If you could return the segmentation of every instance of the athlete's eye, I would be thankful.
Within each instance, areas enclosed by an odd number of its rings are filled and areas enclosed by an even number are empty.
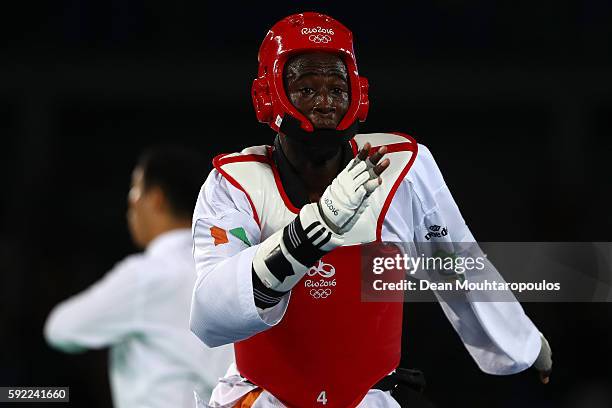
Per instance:
[[[315,92],[314,91],[312,88],[304,87],[305,88],[301,88],[300,91],[303,96],[308,96]]]
[[[332,92],[337,95],[341,95],[347,92],[343,89],[338,87],[336,87],[332,89]]]

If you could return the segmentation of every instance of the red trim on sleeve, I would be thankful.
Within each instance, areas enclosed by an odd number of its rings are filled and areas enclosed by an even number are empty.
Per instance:
[[[223,157],[227,154],[222,154],[217,156],[213,160],[213,165],[223,176],[227,181],[235,187],[243,192],[247,198],[253,212],[253,217],[259,227],[261,228],[259,216],[252,200],[250,196],[242,186],[222,168],[222,166],[229,163],[250,161],[267,162],[266,156],[258,155],[249,155],[229,157]]]
[[[408,142],[386,145],[389,149],[388,153],[403,151],[412,151],[413,153],[410,159],[396,180],[385,201],[377,222],[376,235],[377,241],[381,241],[382,229],[383,223],[392,200],[400,184],[416,159],[418,152],[418,144],[412,137],[406,134],[398,132],[393,132],[391,133],[405,138],[409,140]],[[398,146],[392,150],[392,146]]]
[[[273,149],[271,146],[267,146],[267,152],[268,156],[267,159],[269,164],[272,169],[277,189],[280,194],[285,205],[292,213],[299,214],[300,209],[293,205],[288,196],[282,184],[279,173],[277,167],[272,158],[272,153]]]

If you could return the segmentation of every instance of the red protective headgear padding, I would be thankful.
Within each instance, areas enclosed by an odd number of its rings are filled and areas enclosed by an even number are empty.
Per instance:
[[[287,97],[283,82],[283,70],[288,58],[299,53],[320,51],[334,53],[341,56],[347,68],[350,88],[350,105],[348,111],[338,125],[337,130],[345,130],[357,120],[365,121],[369,107],[367,79],[359,76],[354,53],[352,33],[341,23],[326,15],[313,12],[306,12],[289,16],[276,23],[267,34],[260,47],[258,57],[259,64],[258,77],[254,80],[252,88],[252,98],[258,121],[269,124],[271,128],[278,132],[285,114],[289,114],[299,121],[303,130],[310,132],[314,130],[311,122],[294,107]]]

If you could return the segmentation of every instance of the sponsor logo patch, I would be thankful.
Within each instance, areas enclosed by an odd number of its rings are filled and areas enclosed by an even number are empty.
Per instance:
[[[428,228],[428,231],[425,237],[426,240],[430,240],[432,238],[439,238],[448,235],[448,230],[446,227],[442,227],[439,225],[433,225]]]

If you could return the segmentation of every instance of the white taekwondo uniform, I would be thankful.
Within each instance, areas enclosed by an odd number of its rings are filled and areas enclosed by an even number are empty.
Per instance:
[[[249,196],[237,180],[225,172],[213,169],[202,188],[196,206],[193,219],[194,253],[198,277],[194,293],[191,314],[191,329],[209,347],[238,342],[277,325],[282,320],[290,302],[290,294],[284,296],[276,306],[262,310],[255,306],[252,282],[252,262],[259,243],[276,231],[269,225],[288,224],[295,215],[278,207],[279,200],[270,197],[281,197],[274,189],[274,181],[261,183]],[[437,242],[441,244],[455,242],[475,242],[429,150],[424,145],[418,145],[418,153],[410,169],[400,181],[385,215],[380,238],[387,242]],[[487,373],[501,375],[517,373],[531,366],[537,357],[541,346],[540,333],[527,316],[518,302],[470,302],[469,293],[464,301],[445,301],[438,297],[442,309],[480,369]],[[243,379],[234,364],[214,391],[209,405],[216,407],[230,407],[245,394],[257,387]],[[359,407],[395,407],[399,406],[387,393],[379,390],[369,390]],[[360,147],[368,140],[374,146],[385,144],[389,146],[407,141],[396,135],[388,134],[359,134],[354,139]],[[265,390],[252,407],[284,406]],[[245,149],[242,153],[229,156],[263,155],[268,147],[261,146]],[[437,237],[427,236],[431,226],[444,226],[447,235]],[[254,178],[261,165],[241,169],[241,180],[248,180],[250,170]],[[221,241],[211,235],[211,228],[216,228],[223,236]],[[223,234],[236,229],[242,230],[243,234]],[[385,176],[383,172],[383,184],[380,189],[384,195]],[[389,155],[393,166],[393,156]]]
[[[189,229],[178,229],[160,235],[151,242],[144,253],[130,256],[119,263],[98,282],[85,291],[70,298],[55,307],[48,318],[44,330],[46,339],[53,347],[66,352],[73,352],[110,347],[109,373],[114,406],[119,408],[154,407],[194,407],[194,390],[202,396],[208,395],[234,359],[231,345],[212,350],[200,342],[189,329],[189,313],[191,298],[196,277],[192,254],[193,242]]]

